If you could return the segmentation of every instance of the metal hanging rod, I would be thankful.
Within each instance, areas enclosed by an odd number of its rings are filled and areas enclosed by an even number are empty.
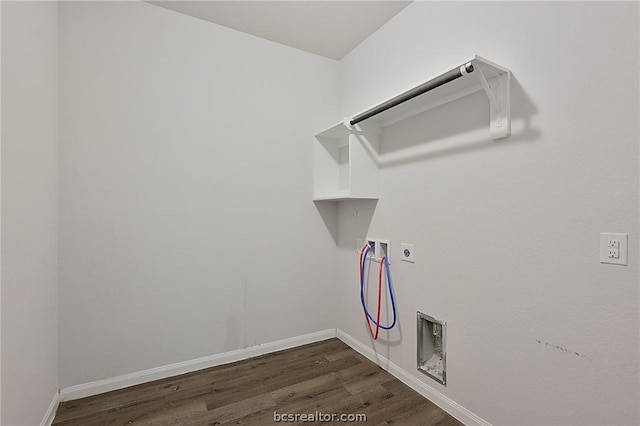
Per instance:
[[[474,65],[470,62],[445,73],[414,88],[382,103],[354,117],[350,121],[351,126],[357,124],[378,114],[405,102],[436,88],[457,79],[474,71]]]

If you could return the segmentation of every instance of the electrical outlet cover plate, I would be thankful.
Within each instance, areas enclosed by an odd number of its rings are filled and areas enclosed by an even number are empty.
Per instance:
[[[414,245],[412,244],[402,243],[401,246],[401,260],[407,262],[414,263]]]
[[[600,263],[624,265],[628,264],[627,259],[628,233],[600,233]]]

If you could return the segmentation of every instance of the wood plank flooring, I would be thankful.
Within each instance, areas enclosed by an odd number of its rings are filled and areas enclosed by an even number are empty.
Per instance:
[[[386,425],[457,426],[461,423],[336,338],[320,342],[127,388],[86,398],[64,402],[59,405],[53,425],[213,425],[229,425],[233,424],[263,426],[277,423],[274,414],[287,415],[321,413],[325,415],[366,415],[366,421],[341,422],[340,419],[325,421],[287,421],[286,424],[362,424],[382,426]]]

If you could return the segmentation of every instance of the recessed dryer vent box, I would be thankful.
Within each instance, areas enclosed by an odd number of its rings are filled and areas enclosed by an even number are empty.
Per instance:
[[[434,318],[421,312],[417,312],[417,366],[418,370],[440,383],[446,386],[446,322]]]

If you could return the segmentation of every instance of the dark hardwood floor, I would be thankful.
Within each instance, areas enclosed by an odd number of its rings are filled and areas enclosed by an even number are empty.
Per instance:
[[[286,424],[338,424],[451,426],[462,424],[339,340],[331,339],[320,342],[190,373],[86,398],[60,403],[53,425],[224,425],[233,424],[262,426],[276,424],[274,413],[285,415],[323,413],[323,415],[366,414],[366,421],[287,421]]]

